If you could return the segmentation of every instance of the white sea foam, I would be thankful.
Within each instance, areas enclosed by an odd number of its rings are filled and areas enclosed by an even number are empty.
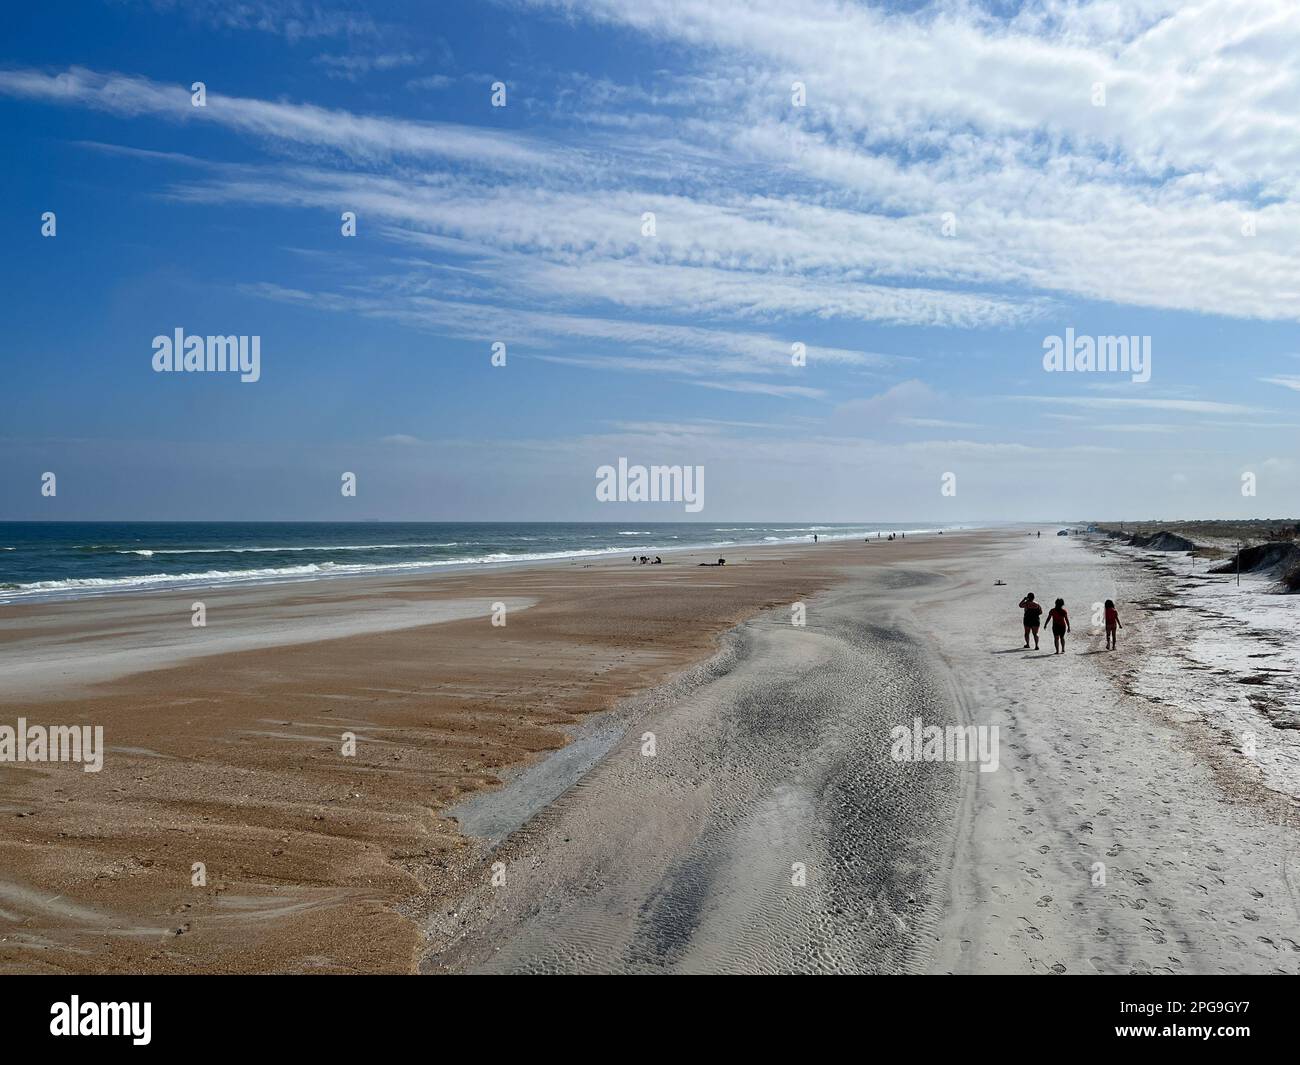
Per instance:
[[[64,599],[132,591],[289,582],[336,577],[439,570],[448,567],[463,567],[625,555],[629,547],[639,552],[663,552],[672,550],[732,548],[744,546],[747,541],[711,540],[689,543],[676,540],[670,544],[639,544],[511,553],[502,550],[478,555],[381,563],[325,562],[244,569],[214,569],[176,574],[160,573],[113,577],[76,578],[0,584],[0,604],[37,599]],[[349,545],[221,548],[132,549],[108,548],[116,553],[141,556],[296,551],[326,552],[461,547],[475,542],[441,542],[420,544]],[[784,535],[763,537],[765,543],[809,543],[810,534],[786,528]],[[870,534],[866,525],[856,531],[821,536],[821,540],[855,540]],[[916,534],[938,532],[938,527],[900,530]],[[650,532],[628,531],[619,535],[654,535]],[[955,525],[946,527],[954,531],[971,526]],[[731,530],[701,530],[702,534]],[[753,527],[753,531],[772,529],[768,527]]]
[[[263,546],[243,547],[156,549],[119,549],[114,553],[146,556],[163,555],[251,553],[308,552],[354,551],[443,548],[460,546],[459,542],[438,543],[351,545],[284,546],[276,547]]]
[[[449,559],[367,564],[323,562],[300,565],[239,570],[209,570],[195,573],[137,575],[108,578],[79,578],[39,581],[0,587],[0,603],[29,598],[47,597],[59,593],[100,594],[151,588],[157,589],[281,582],[327,577],[364,575],[436,569],[451,566],[556,560],[566,558],[622,554],[624,549],[603,548],[562,551],[521,553],[496,552],[478,556]]]

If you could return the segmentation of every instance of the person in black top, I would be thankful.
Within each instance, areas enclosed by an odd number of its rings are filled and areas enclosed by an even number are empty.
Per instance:
[[[1025,642],[1023,647],[1028,648],[1031,634],[1033,638],[1035,650],[1039,648],[1039,631],[1042,608],[1035,600],[1034,593],[1030,592],[1021,600],[1019,607],[1024,611],[1023,619]]]

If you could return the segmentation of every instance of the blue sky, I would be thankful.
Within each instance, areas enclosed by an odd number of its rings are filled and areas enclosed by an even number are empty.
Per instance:
[[[1300,13],[1290,1],[872,4],[795,0],[506,0],[493,4],[174,3],[44,4],[5,18],[0,67],[4,224],[0,519],[681,520],[681,507],[597,504],[595,467],[618,460],[705,466],[707,520],[871,520],[1294,515],[1300,373]],[[152,338],[175,330],[261,336],[261,379],[152,372]],[[1152,376],[1044,371],[1043,340],[1066,332],[1151,337]],[[339,495],[341,472],[358,473],[357,498]],[[341,212],[357,212],[357,237],[340,235]],[[58,496],[40,496],[42,472],[58,474]],[[490,366],[493,342],[507,344],[507,366]],[[40,235],[44,211],[56,212],[57,237]],[[206,83],[207,106],[191,106],[192,82]],[[807,366],[791,366],[791,344],[807,345]],[[506,106],[492,107],[492,83],[505,83]]]

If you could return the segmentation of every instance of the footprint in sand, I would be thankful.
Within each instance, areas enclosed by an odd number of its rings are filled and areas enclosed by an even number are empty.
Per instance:
[[[1044,940],[1044,936],[1037,927],[1027,923],[1024,930],[1033,939],[1040,941]],[[1020,920],[1025,921],[1026,919],[1022,917]]]

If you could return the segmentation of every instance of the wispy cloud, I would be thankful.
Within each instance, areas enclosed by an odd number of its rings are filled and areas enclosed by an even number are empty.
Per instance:
[[[1095,409],[1144,409],[1203,414],[1248,415],[1271,413],[1267,409],[1246,405],[1203,400],[1144,398],[1038,396],[1029,395],[1003,397],[1012,400],[1044,404],[1052,404]]]
[[[822,399],[826,394],[824,390],[806,386],[773,384],[762,382],[734,380],[730,381],[712,381],[696,380],[690,382],[701,387],[740,393],[764,395],[785,398]]]
[[[1300,391],[1300,375],[1278,375],[1276,376],[1261,378],[1264,382],[1275,385],[1295,391]]]
[[[351,81],[359,81],[364,75],[374,72],[382,72],[417,65],[423,60],[421,56],[408,53],[360,53],[334,54],[324,53],[314,58],[313,62],[324,69],[329,77]]]
[[[560,167],[563,153],[540,145],[523,135],[470,126],[364,115],[302,103],[275,102],[208,92],[205,107],[192,106],[189,86],[169,85],[143,78],[73,67],[57,75],[29,69],[0,70],[0,94],[91,108],[128,117],[150,115],[178,123],[212,123],[250,136],[331,149],[348,158],[370,162],[397,157],[440,158],[491,167],[534,169]]]
[[[381,29],[369,15],[343,7],[333,9],[314,0],[159,0],[146,0],[153,9],[161,13],[181,13],[192,21],[216,28],[261,32],[281,36],[292,44],[304,40],[338,37],[351,38],[371,38],[380,34]]]

